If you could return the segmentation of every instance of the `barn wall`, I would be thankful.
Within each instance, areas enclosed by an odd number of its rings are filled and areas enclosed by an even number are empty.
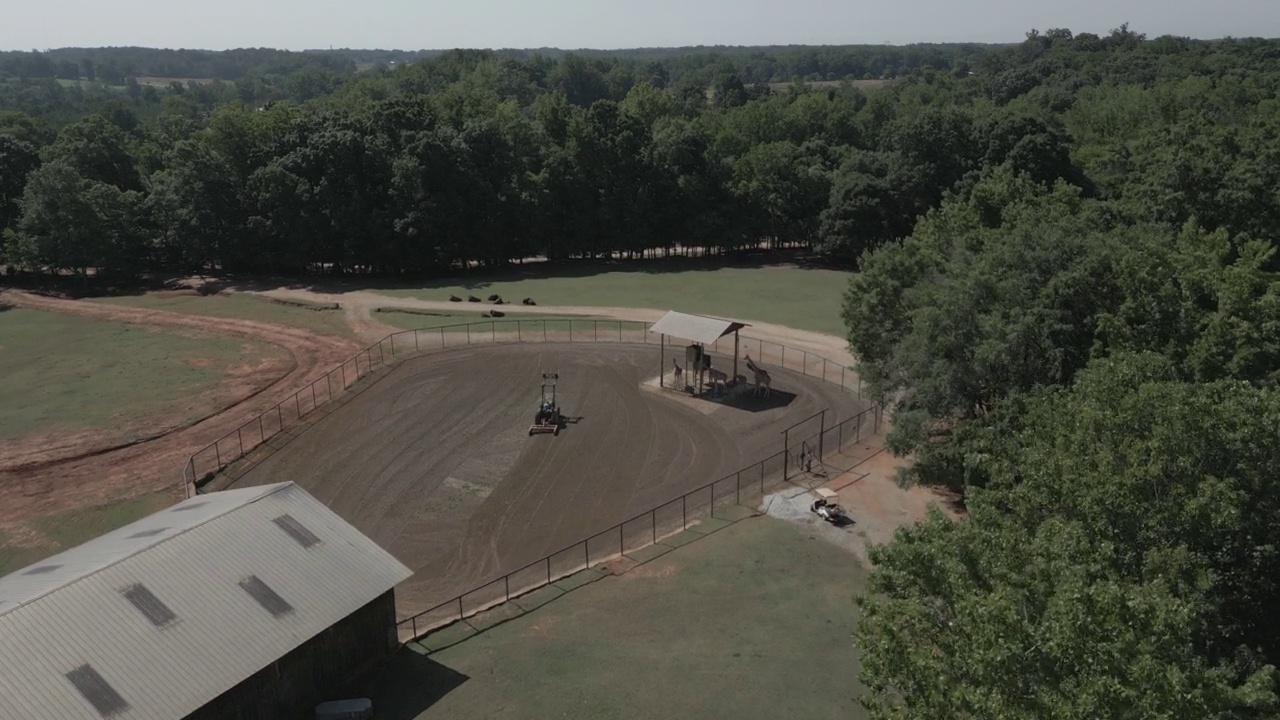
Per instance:
[[[277,720],[310,716],[315,704],[336,698],[329,695],[360,672],[398,647],[395,624],[396,620],[393,589],[369,603],[188,716],[188,720]]]

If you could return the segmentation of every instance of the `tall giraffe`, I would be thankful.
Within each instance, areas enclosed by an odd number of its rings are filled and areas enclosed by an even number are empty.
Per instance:
[[[748,368],[753,372],[755,381],[755,394],[759,395],[762,391],[765,398],[769,397],[771,390],[771,378],[768,372],[754,363],[748,353],[745,357]]]

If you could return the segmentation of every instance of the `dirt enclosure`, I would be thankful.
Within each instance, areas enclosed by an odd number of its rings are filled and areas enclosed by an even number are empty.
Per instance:
[[[852,416],[863,408],[851,394],[819,379],[771,366],[773,398],[759,399],[743,394],[721,404],[652,388],[660,361],[657,346],[551,344],[469,347],[407,359],[322,420],[267,456],[234,483],[236,487],[285,481],[297,482],[417,572],[397,591],[400,615],[412,614],[576,542],[781,450],[783,429],[826,408],[828,425]],[[539,398],[542,372],[559,372],[558,398],[563,414],[574,420],[557,435],[527,435]]]

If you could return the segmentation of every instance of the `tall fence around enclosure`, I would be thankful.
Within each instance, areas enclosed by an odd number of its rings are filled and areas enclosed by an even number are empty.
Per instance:
[[[650,323],[635,321],[580,319],[550,320],[503,319],[395,332],[372,344],[305,387],[191,455],[182,470],[182,490],[189,498],[221,471],[305,419],[376,370],[408,355],[468,345],[533,342],[602,342],[660,344],[649,331]],[[808,351],[765,340],[740,336],[739,349],[764,367],[777,366],[837,384],[861,397],[861,379],[848,367]],[[708,347],[708,352],[733,352],[733,337],[725,336]],[[667,346],[679,346],[669,338],[664,338]]]
[[[408,642],[550,585],[564,578],[657,544],[673,535],[716,519],[735,520],[754,514],[765,496],[786,485],[802,469],[787,459],[808,440],[797,440],[794,447],[787,447],[771,456],[595,534],[589,537],[398,622],[398,632],[401,642]],[[880,406],[874,406],[821,432],[831,435],[825,449],[828,456],[851,442],[858,442],[879,433],[883,410]]]

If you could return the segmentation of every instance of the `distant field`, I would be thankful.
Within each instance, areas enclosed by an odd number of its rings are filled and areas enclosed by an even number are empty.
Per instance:
[[[183,335],[139,326],[23,309],[0,310],[0,441],[58,432],[103,430],[122,435],[144,423],[156,423],[157,413],[174,420],[199,416],[208,410],[202,395],[220,385],[231,367],[247,363],[255,365],[267,358],[281,356],[283,352],[269,346],[220,337]]]
[[[175,82],[179,82],[185,86],[189,83],[203,84],[212,84],[216,80],[212,78],[191,78],[169,77],[145,76],[138,76],[134,79],[141,85],[149,85],[157,87],[169,87],[170,83]]]
[[[473,323],[496,323],[499,330],[515,331],[515,321],[520,321],[523,327],[532,327],[541,323],[549,323],[556,327],[563,326],[567,328],[567,322],[582,320],[605,319],[587,315],[554,315],[523,313],[511,313],[502,318],[487,318],[482,316],[482,311],[447,313],[432,313],[428,314],[423,311],[406,311],[388,308],[375,314],[376,319],[386,324],[405,329],[432,329],[445,326]],[[580,327],[581,323],[575,322],[574,327]]]
[[[850,85],[864,90],[881,88],[887,85],[894,80],[888,79],[876,78],[878,79],[857,79],[848,81]],[[802,81],[802,84],[813,87],[838,87],[847,81],[842,80],[827,80],[825,81]],[[780,82],[778,83],[769,83],[770,88],[776,90],[783,90],[794,84],[790,82]]]
[[[608,577],[559,597],[533,611],[425,658],[409,645],[358,692],[372,699],[380,719],[393,720],[548,718],[603,719],[732,718],[740,720],[787,718],[861,720],[867,717],[860,704],[859,659],[851,638],[858,617],[852,598],[863,590],[865,574],[851,553],[813,537],[805,528],[770,517],[740,521],[619,576]]]
[[[297,307],[276,303],[256,296],[236,294],[207,296],[150,294],[97,299],[96,302],[171,311],[188,314],[262,321],[304,328],[318,334],[348,337],[353,334],[340,310]]]
[[[406,296],[429,300],[448,300],[450,295],[486,297],[495,293],[517,303],[526,296],[544,305],[602,306],[667,309],[779,324],[843,337],[846,332],[840,316],[843,293],[852,274],[843,271],[789,267],[729,268],[659,272],[626,269],[571,277],[532,277],[512,280],[511,276],[466,278],[465,283],[453,279],[415,289],[378,291],[391,296]]]

